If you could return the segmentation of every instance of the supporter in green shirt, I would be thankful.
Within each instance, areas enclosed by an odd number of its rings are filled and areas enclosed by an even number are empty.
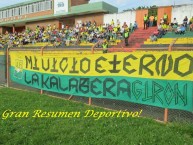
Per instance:
[[[108,45],[107,40],[104,40],[103,45],[102,43],[103,53],[107,53],[108,51]]]

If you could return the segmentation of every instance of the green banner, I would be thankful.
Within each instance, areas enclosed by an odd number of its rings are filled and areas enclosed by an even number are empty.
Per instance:
[[[6,62],[5,64],[6,59],[5,55],[3,51],[0,51],[0,85],[5,84],[6,78]]]
[[[155,106],[165,108],[177,109],[184,110],[192,112],[193,110],[193,85],[191,81],[179,80],[168,80],[152,79],[142,78],[114,76],[73,76],[50,74],[42,73],[33,71],[25,70],[19,70],[14,68],[16,67],[11,67],[11,80],[21,84],[40,89],[59,93],[96,98],[102,98],[119,100],[137,103]]]

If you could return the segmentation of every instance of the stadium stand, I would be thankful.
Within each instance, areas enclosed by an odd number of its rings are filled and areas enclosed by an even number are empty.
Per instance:
[[[31,1],[15,5],[11,5],[0,9],[0,34],[0,45],[8,45],[17,48],[40,48],[44,46],[48,48],[91,48],[99,41],[103,42],[104,40],[108,40],[109,51],[123,51],[121,50],[128,51],[135,50],[139,48],[167,47],[172,43],[175,38],[178,38],[174,45],[178,47],[189,47],[193,46],[192,42],[193,34],[190,30],[193,26],[193,18],[191,13],[187,12],[193,8],[193,5],[187,5],[159,7],[155,9],[130,10],[125,12],[119,13],[117,8],[107,3],[103,2],[91,3],[87,0],[78,0],[80,1],[71,0],[69,4],[69,8],[65,8],[67,12],[65,16],[60,11],[57,4],[52,0],[45,1],[41,0]],[[160,38],[155,38],[154,42],[150,41],[150,36],[160,28],[155,25],[162,23],[165,14],[167,16],[167,21],[163,21],[163,29],[169,31]],[[177,24],[184,24],[189,27],[183,35],[175,34],[175,32],[169,28],[175,24],[172,20],[175,19]],[[147,13],[149,21],[151,17],[156,17],[153,27],[150,27],[146,30],[142,30],[144,17]],[[126,29],[130,29],[129,45],[125,47],[124,32]],[[30,10],[33,8],[28,8],[28,5],[36,7],[43,5],[43,4],[47,4],[43,10],[37,9],[34,11]],[[21,8],[29,11],[22,11],[18,15],[13,9],[20,11]],[[133,30],[136,23],[137,29]],[[8,8],[11,13],[10,15],[8,12]],[[8,13],[8,15],[3,15],[4,13]],[[101,47],[102,45],[96,46]],[[181,11],[186,10],[188,11]]]
[[[160,38],[156,41],[153,42],[149,39],[147,39],[142,46],[142,48],[146,48],[161,47],[166,47],[171,44],[174,39],[177,38],[177,40],[174,45],[176,47],[189,47],[193,46],[193,33],[189,31],[187,31],[184,35],[180,35],[176,34],[173,32],[169,32],[161,38]]]
[[[127,25],[124,28],[119,25],[115,26],[114,24],[98,25],[95,24],[97,23],[92,23],[89,21],[82,24],[83,25],[78,25],[71,27],[66,27],[62,29],[58,29],[55,25],[53,26],[49,25],[45,28],[38,25],[37,25],[35,30],[30,30],[29,28],[25,29],[21,32],[17,32],[11,33],[7,32],[4,34],[0,36],[0,43],[4,45],[4,44],[9,43],[7,44],[11,47],[18,47],[27,48],[31,47],[34,48],[38,47],[42,47],[46,45],[53,48],[54,47],[69,48],[73,46],[76,47],[87,47],[91,48],[95,43],[101,40],[107,40],[110,46],[119,44],[123,38],[122,34],[123,34],[124,29],[129,29]]]

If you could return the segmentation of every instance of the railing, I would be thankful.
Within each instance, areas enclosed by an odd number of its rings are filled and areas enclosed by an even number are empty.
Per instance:
[[[176,40],[175,38],[169,46],[169,49],[167,50],[172,51],[172,48],[175,43],[178,39],[177,37]]]

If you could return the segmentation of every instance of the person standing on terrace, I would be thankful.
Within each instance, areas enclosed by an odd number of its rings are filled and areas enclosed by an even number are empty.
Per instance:
[[[183,21],[184,26],[187,28],[188,20],[187,16],[186,15]]]
[[[164,23],[167,23],[168,19],[168,16],[165,12],[163,18],[164,19]]]
[[[114,26],[114,20],[112,18],[111,25]]]
[[[157,26],[157,19],[158,21],[157,14],[154,19],[154,26]]]
[[[129,33],[129,29],[125,29],[124,32],[125,43],[125,47],[126,46],[130,45],[128,43]]]
[[[148,18],[147,14],[145,14],[143,19],[144,21],[144,29],[147,29]]]
[[[133,26],[133,30],[136,30],[138,27],[138,25],[136,21],[135,21]]]
[[[107,53],[108,51],[108,44],[106,39],[105,39],[102,45],[103,51],[103,53]]]
[[[154,20],[154,16],[152,14],[149,18],[150,24],[149,22],[149,27],[152,27],[153,25]]]

